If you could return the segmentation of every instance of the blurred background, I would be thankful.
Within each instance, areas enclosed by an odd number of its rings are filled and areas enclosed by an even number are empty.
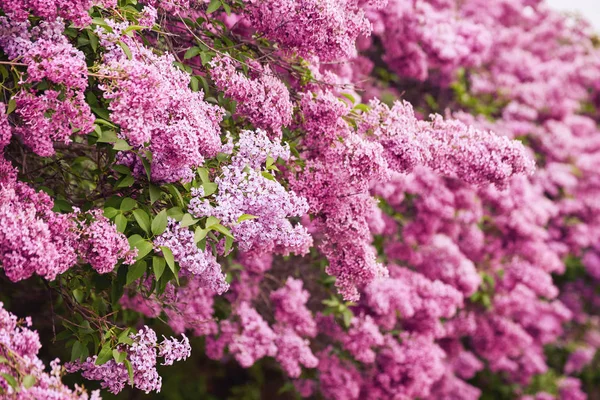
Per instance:
[[[580,14],[593,24],[596,32],[600,32],[600,0],[547,0],[546,2],[551,8],[569,12],[575,12]]]

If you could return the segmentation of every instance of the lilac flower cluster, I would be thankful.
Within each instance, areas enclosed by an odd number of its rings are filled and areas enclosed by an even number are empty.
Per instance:
[[[221,169],[221,175],[214,179],[218,186],[218,193],[203,199],[199,196],[192,199],[189,206],[190,213],[198,218],[212,216],[220,219],[222,224],[231,228],[241,251],[253,251],[257,253],[273,252],[283,254],[293,253],[305,255],[312,244],[312,239],[304,227],[300,225],[294,226],[287,218],[305,215],[308,208],[304,199],[291,191],[287,191],[281,184],[265,175],[269,171],[260,167],[266,162],[268,157],[274,160],[278,158],[285,160],[289,159],[289,150],[269,140],[264,130],[242,131],[238,143],[238,152],[233,156],[231,165],[225,166]],[[244,213],[254,217],[240,221]],[[211,200],[215,202],[216,206],[210,205]]]
[[[219,123],[223,115],[223,110],[204,101],[203,92],[193,92],[189,87],[190,75],[172,65],[175,60],[171,54],[157,55],[149,48],[131,38],[120,34],[127,26],[113,23],[113,33],[99,32],[107,51],[99,72],[106,77],[100,87],[104,93],[104,98],[110,100],[111,120],[120,126],[119,135],[136,149],[148,148],[152,153],[151,170],[152,180],[162,182],[190,181],[193,177],[194,169],[202,165],[206,157],[214,157],[221,147]],[[131,51],[133,57],[129,58],[117,43],[118,39],[125,42]],[[134,160],[140,164],[142,160]]]
[[[221,268],[209,247],[204,251],[197,246],[194,240],[194,233],[172,218],[169,218],[167,228],[162,234],[155,238],[154,243],[157,252],[160,252],[160,247],[164,246],[169,248],[173,254],[174,259],[178,262],[185,274],[189,274],[197,277],[200,286],[219,294],[226,292],[229,288],[229,284],[225,281],[225,277],[221,270]]]
[[[289,0],[249,0],[246,5],[246,13],[253,27],[270,39],[281,44],[284,48],[296,51],[302,56],[317,55],[320,59],[325,61],[345,59],[356,54],[355,41],[360,34],[369,34],[371,26],[365,15],[364,11],[359,8],[357,2],[353,0],[349,0],[318,2],[314,0],[293,1]],[[330,34],[335,31],[335,35]]]
[[[190,355],[191,350],[189,341],[184,334],[182,340],[178,341],[174,338],[169,339],[165,338],[162,342],[158,343],[156,333],[150,328],[146,326],[130,336],[132,345],[120,345],[119,351],[125,351],[133,371],[133,381],[132,386],[142,390],[146,393],[153,391],[160,392],[162,384],[162,379],[156,370],[157,358],[159,357],[164,359],[163,365],[172,365],[174,361],[186,360]],[[101,386],[112,393],[117,394],[129,383],[129,374],[124,363],[118,363],[113,359],[101,365],[96,365],[97,356],[89,357],[84,362],[78,361],[69,363],[65,366],[70,373],[80,371],[85,379],[101,381]]]
[[[20,119],[13,131],[35,153],[42,156],[50,156],[54,154],[53,141],[70,143],[72,133],[86,134],[92,131],[94,118],[88,105],[85,101],[83,92],[87,87],[87,67],[84,54],[71,45],[62,33],[64,25],[61,19],[42,23],[30,30],[28,21],[20,22],[0,16],[0,46],[12,60],[17,58],[27,65],[27,73],[23,83],[27,84],[14,97]],[[50,88],[41,91],[35,85],[42,82],[50,83]]]
[[[89,214],[93,219],[92,223],[80,222],[78,213],[59,214],[52,211],[54,203],[45,192],[37,192],[22,182],[8,182],[0,187],[0,258],[4,272],[10,280],[14,282],[29,278],[35,273],[49,280],[53,280],[78,262],[78,257],[89,263],[101,273],[111,272],[120,258],[126,263],[133,263],[136,253],[131,251],[125,236],[117,231],[115,226],[98,212]]]
[[[26,400],[100,400],[99,390],[92,392],[91,396],[82,388],[77,386],[72,390],[61,382],[62,369],[56,360],[51,362],[51,373],[46,373],[44,363],[37,357],[41,346],[39,335],[36,331],[31,329],[31,319],[20,320],[5,309],[3,303],[0,302],[0,352],[3,358],[0,368],[0,389],[6,398],[16,398]],[[35,380],[34,385],[25,385],[21,378],[30,374]],[[6,377],[11,377],[18,383],[17,387],[10,386]]]
[[[218,89],[224,92],[226,96],[237,102],[236,112],[245,117],[257,128],[266,129],[277,137],[281,137],[281,128],[290,124],[292,117],[292,106],[288,90],[284,84],[278,79],[268,66],[263,66],[254,62],[250,64],[250,77],[246,76],[236,70],[237,62],[229,56],[218,56],[211,61],[210,74]]]

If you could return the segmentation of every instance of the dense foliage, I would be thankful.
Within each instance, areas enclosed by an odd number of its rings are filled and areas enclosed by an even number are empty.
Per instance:
[[[600,390],[600,202],[600,44],[585,21],[552,11],[540,0],[4,0],[0,2],[0,398],[5,399],[97,399],[101,398],[228,399],[308,398],[333,400],[424,399],[595,399]]]

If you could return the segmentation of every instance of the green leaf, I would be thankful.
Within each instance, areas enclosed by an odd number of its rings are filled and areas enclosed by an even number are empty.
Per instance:
[[[166,185],[166,187],[169,192],[173,198],[175,202],[175,206],[176,205],[180,207],[184,207],[184,201],[178,189],[173,185]]]
[[[108,207],[103,210],[104,217],[111,219],[116,216],[119,212],[120,211],[112,207]]]
[[[138,254],[136,258],[136,260],[140,260],[143,258],[152,251],[153,247],[152,243],[148,241],[142,241],[144,242],[139,242],[136,247],[138,250]]]
[[[167,225],[168,220],[167,215],[167,211],[163,209],[163,210],[158,213],[154,218],[152,222],[151,229],[151,230],[154,235],[158,235],[162,234],[165,230]]]
[[[153,204],[158,200],[159,200],[162,194],[162,193],[159,187],[155,185],[151,184],[150,185],[149,189],[151,204]]]
[[[71,361],[74,361],[82,358],[83,355],[87,353],[87,348],[84,344],[79,341],[77,341],[73,344],[71,354]]]
[[[181,207],[173,207],[167,210],[167,215],[177,220],[178,221],[180,221],[184,214],[183,209],[182,211]]]
[[[350,327],[351,321],[354,316],[351,310],[347,308],[345,308],[342,313],[343,317],[344,325],[345,323],[346,328]]]
[[[205,226],[207,229],[213,226],[214,225],[219,224],[220,220],[218,218],[211,216],[207,218]]]
[[[131,50],[130,50],[128,45],[121,41],[118,42],[119,45],[122,49],[124,53],[130,61],[132,59],[132,55]]]
[[[17,389],[18,387],[18,383],[16,379],[11,375],[6,373],[0,373],[0,374],[12,388]]]
[[[111,130],[106,130],[108,131],[102,131],[102,135],[98,138],[97,142],[104,143],[115,143],[118,139],[116,132]],[[102,121],[97,119],[96,121]]]
[[[157,280],[158,281],[164,273],[166,265],[165,259],[161,257],[157,256],[153,256],[153,269],[156,281]]]
[[[126,218],[123,214],[118,214],[115,218],[115,224],[119,232],[124,233],[125,230],[128,222]]]
[[[119,335],[117,339],[119,344],[132,344],[133,342],[131,338],[130,337],[129,338],[130,328],[125,328]]]
[[[211,1],[208,6],[206,12],[208,14],[210,14],[216,11],[221,5],[221,1],[219,0],[211,0]]]
[[[84,292],[80,289],[79,288],[72,291],[73,295],[77,302],[81,304],[83,302],[84,298]]]
[[[124,151],[131,150],[132,148],[125,140],[121,139],[117,139],[113,147],[114,150],[120,151]]]
[[[28,389],[34,386],[37,380],[36,379],[33,375],[26,375],[23,379],[23,386],[27,389]]]
[[[354,109],[359,110],[365,112],[366,112],[370,111],[370,107],[368,105],[364,104],[361,103],[354,106]]]
[[[86,31],[88,37],[90,41],[90,45],[91,45],[93,51],[96,52],[98,47],[99,41],[98,37],[91,31],[89,30]]]
[[[144,261],[138,261],[134,264],[128,267],[128,269],[126,281],[126,285],[128,285],[142,277],[146,271],[147,267],[146,262]]]
[[[231,7],[226,3],[222,3],[222,5],[227,15],[231,15]]]
[[[190,84],[192,91],[197,92],[199,91],[199,81],[197,77],[195,76],[191,76],[190,80]]]
[[[276,181],[276,179],[269,173],[265,171],[264,171],[260,174],[267,179],[274,181]]]
[[[15,102],[14,98],[11,98],[8,103],[7,109],[6,112],[7,115],[12,113],[16,108],[16,100]]]
[[[128,241],[132,249],[140,242],[144,241],[145,239],[141,236],[137,234],[135,234],[128,237]]]
[[[184,55],[184,59],[187,59],[185,60],[192,58],[196,56],[200,53],[201,49],[198,47],[192,47],[188,49]]]
[[[232,237],[226,237],[225,240],[225,246],[224,253],[227,254],[228,254],[233,244],[234,240]]]
[[[254,215],[248,214],[243,214],[238,218],[237,222],[239,223],[242,222],[246,220],[256,219],[260,217]]]
[[[178,284],[179,284],[178,276],[178,272],[175,265],[174,257],[172,253],[171,249],[165,246],[160,246],[162,253],[163,251],[164,258],[166,262],[174,276]]]
[[[268,168],[272,166],[274,164],[275,160],[270,156],[268,156],[266,160],[266,167]]]
[[[210,182],[208,175],[209,171],[205,168],[198,168],[197,171],[202,181],[202,182],[207,183],[205,182]]]
[[[216,224],[216,225],[211,226],[211,229],[215,230],[219,232],[232,239],[234,239],[234,237],[228,228],[220,224]]]
[[[117,183],[116,188],[119,188],[128,187],[132,186],[135,181],[132,175],[126,175]]]
[[[147,29],[147,27],[139,25],[130,25],[130,26],[126,28],[123,32],[126,34],[130,33],[130,32],[143,30]]]
[[[194,219],[190,214],[186,213],[187,214],[184,214],[182,219],[181,219],[180,223],[182,227],[187,227],[193,225],[199,221],[198,219]]]
[[[150,218],[147,213],[147,212],[142,209],[135,209],[133,212],[134,217],[139,226],[147,233],[149,234],[150,232]]]
[[[129,211],[136,207],[137,203],[136,201],[131,198],[127,197],[125,197],[122,201],[120,207],[121,211]]]
[[[209,231],[208,229],[203,229],[199,227],[197,227],[195,231],[194,238],[194,242],[197,243],[204,239]]]
[[[175,263],[173,254],[170,248],[169,248],[165,246],[161,246],[160,248],[163,254],[164,258],[170,269],[174,274],[175,272]]]
[[[201,52],[200,55],[202,65],[205,66],[212,60],[213,56],[211,53],[205,52]],[[207,100],[208,102],[208,99]]]
[[[355,103],[355,99],[351,94],[345,93],[340,94],[347,99],[353,104]]]
[[[8,359],[2,356],[0,356],[0,364],[3,364],[8,363]]]
[[[100,18],[96,17],[92,19],[92,24],[94,24],[109,28],[110,28],[109,26],[103,18]]]
[[[127,353],[123,351],[120,351],[116,349],[113,349],[112,354],[115,361],[119,364],[123,363],[125,360],[127,356]]]
[[[218,188],[218,186],[216,183],[208,182],[204,182],[202,185],[202,186],[204,190],[204,196],[208,196],[214,193],[215,193]]]
[[[95,362],[95,365],[102,365],[108,362],[112,357],[112,351],[111,347],[110,342],[106,342],[100,351],[97,358]]]
[[[127,369],[129,377],[129,382],[132,387],[134,383],[134,375],[132,366],[129,360],[125,358],[124,363]]]

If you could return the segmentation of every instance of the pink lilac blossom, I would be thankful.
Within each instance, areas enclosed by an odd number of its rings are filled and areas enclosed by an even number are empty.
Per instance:
[[[346,361],[341,360],[335,354],[331,354],[327,349],[318,354],[319,364],[319,377],[321,393],[328,399],[335,400],[358,400],[360,393],[362,380],[360,374],[352,364]]]
[[[185,273],[196,276],[200,283],[200,286],[219,294],[226,292],[229,288],[229,284],[225,280],[225,276],[222,272],[219,264],[211,251],[209,245],[205,251],[199,248],[194,240],[194,233],[169,216],[167,228],[163,233],[154,239],[154,245],[157,251],[160,251],[160,247],[164,246],[169,248],[173,254],[174,259]]]
[[[94,210],[89,213],[93,220],[82,229],[78,251],[82,258],[92,266],[98,273],[102,274],[111,272],[118,263],[118,259],[122,259],[125,264],[134,264],[137,251],[131,250],[128,242],[126,236],[119,232],[114,224],[104,217],[101,210]]]
[[[586,400],[587,396],[581,389],[581,382],[579,379],[568,377],[561,380],[559,384],[559,400]]]
[[[216,56],[211,62],[210,74],[218,89],[224,92],[226,96],[236,101],[236,112],[245,117],[257,128],[269,130],[275,137],[281,137],[281,128],[289,125],[291,121],[293,108],[287,87],[275,75],[268,66],[262,66],[254,61],[250,63],[249,78],[236,70],[238,63],[229,56]]]
[[[39,275],[49,280],[54,280],[56,276],[64,272],[76,263],[77,259],[75,249],[78,234],[75,224],[71,216],[57,214],[52,211],[53,202],[45,192],[36,192],[31,188],[22,183],[18,182],[8,187],[0,187],[0,257],[4,272],[10,280],[14,282],[28,278],[35,274]]]
[[[359,8],[357,2],[349,0],[318,2],[314,0],[291,1],[287,0],[268,1],[264,0],[248,0],[245,12],[254,28],[269,39],[278,43],[285,49],[296,51],[302,56],[317,55],[322,61],[342,60],[356,55],[355,40],[361,34],[369,35],[371,27],[365,16],[364,11]]]
[[[495,183],[501,185],[505,184],[511,176],[518,174],[532,174],[535,165],[521,143],[493,133],[477,130],[456,120],[444,120],[440,115],[434,115],[431,122],[417,120],[411,105],[406,102],[395,102],[391,109],[377,100],[370,101],[371,110],[364,115],[364,121],[359,127],[359,131],[373,138],[383,145],[385,158],[392,170],[399,172],[408,172],[418,165],[427,165],[440,174],[459,178],[471,184]]]
[[[62,35],[64,25],[61,19],[49,22],[44,22],[29,31],[29,24],[25,22],[14,22],[3,17],[0,21],[0,45],[10,57],[16,57],[27,66],[27,73],[22,83],[34,86],[38,83],[47,82],[51,87],[42,92],[33,87],[19,91],[14,97],[20,119],[14,131],[32,151],[41,156],[50,156],[54,154],[53,142],[57,141],[69,144],[73,133],[83,135],[92,131],[94,119],[89,106],[85,101],[83,92],[87,87],[87,67],[84,54],[71,45],[66,37]]]
[[[54,90],[46,90],[43,94],[37,95],[32,91],[28,92],[24,91],[18,93],[14,98],[17,106],[16,113],[20,116],[21,124],[15,127],[14,131],[33,152],[41,156],[54,156],[53,142],[57,141],[70,144],[70,138],[74,131],[80,134],[88,134],[93,128],[93,118],[81,92],[75,93],[70,91],[66,93],[64,98],[61,98],[61,93]]]
[[[181,343],[174,338],[168,339],[164,338],[162,342],[158,344],[156,333],[146,326],[130,336],[132,345],[121,345],[120,351],[125,351],[133,371],[133,381],[132,386],[143,391],[147,394],[152,391],[160,391],[162,384],[162,379],[158,374],[156,367],[158,357],[164,358],[164,365],[172,365],[174,361],[186,360],[191,351],[188,339],[184,335]],[[101,365],[95,365],[97,356],[89,357],[83,362],[77,361],[66,364],[67,371],[71,373],[81,371],[83,377],[89,380],[96,380],[101,381],[101,387],[107,389],[112,393],[116,394],[122,391],[127,384],[131,384],[125,364],[111,360]]]
[[[222,109],[205,102],[203,92],[192,92],[189,86],[190,76],[173,65],[175,59],[171,54],[157,55],[150,49],[126,36],[121,37],[122,29],[127,28],[113,23],[114,33],[99,32],[104,46],[108,49],[99,73],[108,77],[102,81],[100,87],[104,93],[104,98],[110,100],[111,120],[120,126],[119,135],[136,149],[148,148],[152,153],[151,172],[152,180],[162,182],[188,181],[193,178],[195,168],[203,164],[205,158],[216,156],[221,146],[219,124],[224,113]],[[115,42],[119,39],[127,43],[132,53],[131,60]]]
[[[53,20],[60,17],[73,22],[77,27],[83,27],[91,22],[91,18],[88,14],[88,10],[93,7],[93,0],[78,0],[74,1],[68,0],[54,0],[50,1],[38,0],[5,0],[0,8],[12,18],[19,20],[26,20],[31,13],[48,20]]]
[[[408,2],[400,0],[391,0],[389,5],[377,13],[370,13],[369,16],[375,27],[374,34],[381,39],[385,53],[383,58],[390,68],[401,76],[423,81],[429,78],[447,85],[459,67],[478,67],[488,59],[488,54],[493,42],[493,34],[483,25],[469,19],[459,18],[454,0],[441,5],[433,1]]]
[[[239,325],[241,330],[238,334],[234,334],[228,347],[230,352],[234,356],[241,366],[247,368],[253,365],[257,360],[267,356],[275,356],[277,352],[277,347],[275,343],[276,335],[269,326],[257,312],[246,303],[242,303],[235,309],[235,314],[239,319]]]
[[[285,160],[289,159],[289,150],[269,140],[264,131],[255,131],[241,131],[240,136],[238,153],[233,156],[231,165],[224,166],[221,170],[221,175],[214,179],[218,186],[218,192],[206,198],[194,197],[190,202],[189,209],[191,214],[198,218],[209,216],[217,217],[225,226],[230,227],[240,250],[246,252],[251,251],[260,253],[271,252],[283,254],[293,253],[302,255],[307,253],[312,244],[312,238],[301,224],[293,225],[288,218],[301,216],[307,212],[306,200],[291,191],[287,191],[280,183],[265,176],[261,166],[269,156],[274,159],[280,157]],[[244,214],[253,215],[251,219],[238,221]],[[214,201],[217,206],[211,206],[210,201]]]
[[[68,400],[100,400],[99,391],[93,391],[90,396],[83,388],[76,386],[73,391],[61,382],[62,369],[57,359],[50,362],[51,369],[50,373],[45,372],[45,367],[43,363],[37,356],[41,346],[39,335],[36,331],[31,329],[32,322],[29,317],[24,320],[20,320],[4,308],[4,304],[0,302],[0,348],[4,361],[0,366],[0,373],[5,376],[0,377],[0,388],[6,397],[27,400],[51,400],[55,399]],[[33,385],[25,385],[20,378],[29,375],[36,379]],[[17,389],[8,384],[6,377],[11,376],[18,384]]]
[[[444,373],[443,361],[445,354],[441,348],[426,338],[420,336],[412,337],[405,335],[401,337],[402,342],[400,343],[390,335],[385,335],[385,346],[378,354],[376,363],[377,368],[370,380],[363,387],[364,399],[377,399],[403,395],[407,398],[421,398],[429,396],[434,383],[440,379]]]
[[[343,347],[358,361],[365,364],[369,364],[374,362],[376,357],[376,352],[372,349],[384,345],[384,338],[374,320],[369,315],[363,315],[352,319],[350,328],[342,341]]]
[[[276,329],[277,336],[275,340],[275,345],[277,348],[277,353],[275,357],[283,369],[290,378],[298,378],[302,371],[301,366],[308,368],[317,368],[319,361],[312,352],[309,345],[309,340],[301,338],[292,328]]]
[[[306,306],[309,296],[309,292],[303,289],[303,281],[289,277],[288,278],[285,285],[270,293],[270,299],[274,309],[274,314],[277,324],[287,326],[295,331],[302,336],[315,337],[317,332],[317,327],[311,312]]]
[[[568,375],[581,372],[584,367],[590,363],[593,359],[596,353],[596,349],[591,347],[585,347],[574,350],[574,352],[570,354],[564,368],[564,372]]]

